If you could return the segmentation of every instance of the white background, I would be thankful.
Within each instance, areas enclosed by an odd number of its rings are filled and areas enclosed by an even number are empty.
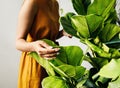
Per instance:
[[[20,9],[22,2],[22,0],[0,0],[0,88],[17,88],[17,79],[19,63],[20,53],[20,51],[17,51],[15,48],[15,39],[17,20],[18,13]],[[71,39],[64,37],[59,40],[59,41],[61,45],[80,45],[83,50],[85,50],[86,47],[79,42],[80,41],[74,38]],[[60,0],[60,8],[63,8],[64,10],[63,14],[64,14],[69,11],[73,11],[70,0]],[[89,68],[89,64],[84,63],[85,67],[86,65],[88,69]]]

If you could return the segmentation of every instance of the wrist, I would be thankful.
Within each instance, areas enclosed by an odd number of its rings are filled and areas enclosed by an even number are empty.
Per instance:
[[[35,51],[34,44],[34,42],[28,42],[28,47],[30,48],[28,48],[30,52]]]

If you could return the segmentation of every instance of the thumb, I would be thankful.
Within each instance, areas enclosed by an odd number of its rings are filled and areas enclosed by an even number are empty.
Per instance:
[[[44,48],[49,49],[53,47],[49,45],[45,42],[43,41],[42,41],[40,45]]]

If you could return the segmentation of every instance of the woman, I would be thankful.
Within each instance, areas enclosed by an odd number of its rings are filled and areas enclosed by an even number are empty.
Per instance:
[[[16,48],[21,51],[23,52],[20,61],[20,65],[18,81],[18,88],[42,88],[41,85],[41,80],[47,75],[43,68],[32,58],[28,55],[28,52],[32,52],[33,51],[37,52],[40,56],[46,59],[54,58],[57,54],[59,52],[59,48],[53,48],[40,39],[49,39],[53,41],[55,41],[55,39],[62,36],[63,35],[69,36],[69,37],[71,36],[67,34],[63,31],[59,32],[59,21],[58,23],[59,17],[59,10],[58,12],[59,7],[57,1],[55,0],[25,0],[22,7],[21,8],[18,19],[17,35],[16,40]]]

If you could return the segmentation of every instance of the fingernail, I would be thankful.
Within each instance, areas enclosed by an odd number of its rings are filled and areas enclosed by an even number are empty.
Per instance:
[[[51,46],[48,48],[53,49],[53,47]]]
[[[60,49],[61,48],[56,48],[55,51],[59,51]]]
[[[43,59],[49,60],[49,58],[45,58]]]
[[[52,60],[56,58],[54,57],[52,58],[44,58],[47,60]]]
[[[61,53],[57,52],[57,56],[58,55]]]

